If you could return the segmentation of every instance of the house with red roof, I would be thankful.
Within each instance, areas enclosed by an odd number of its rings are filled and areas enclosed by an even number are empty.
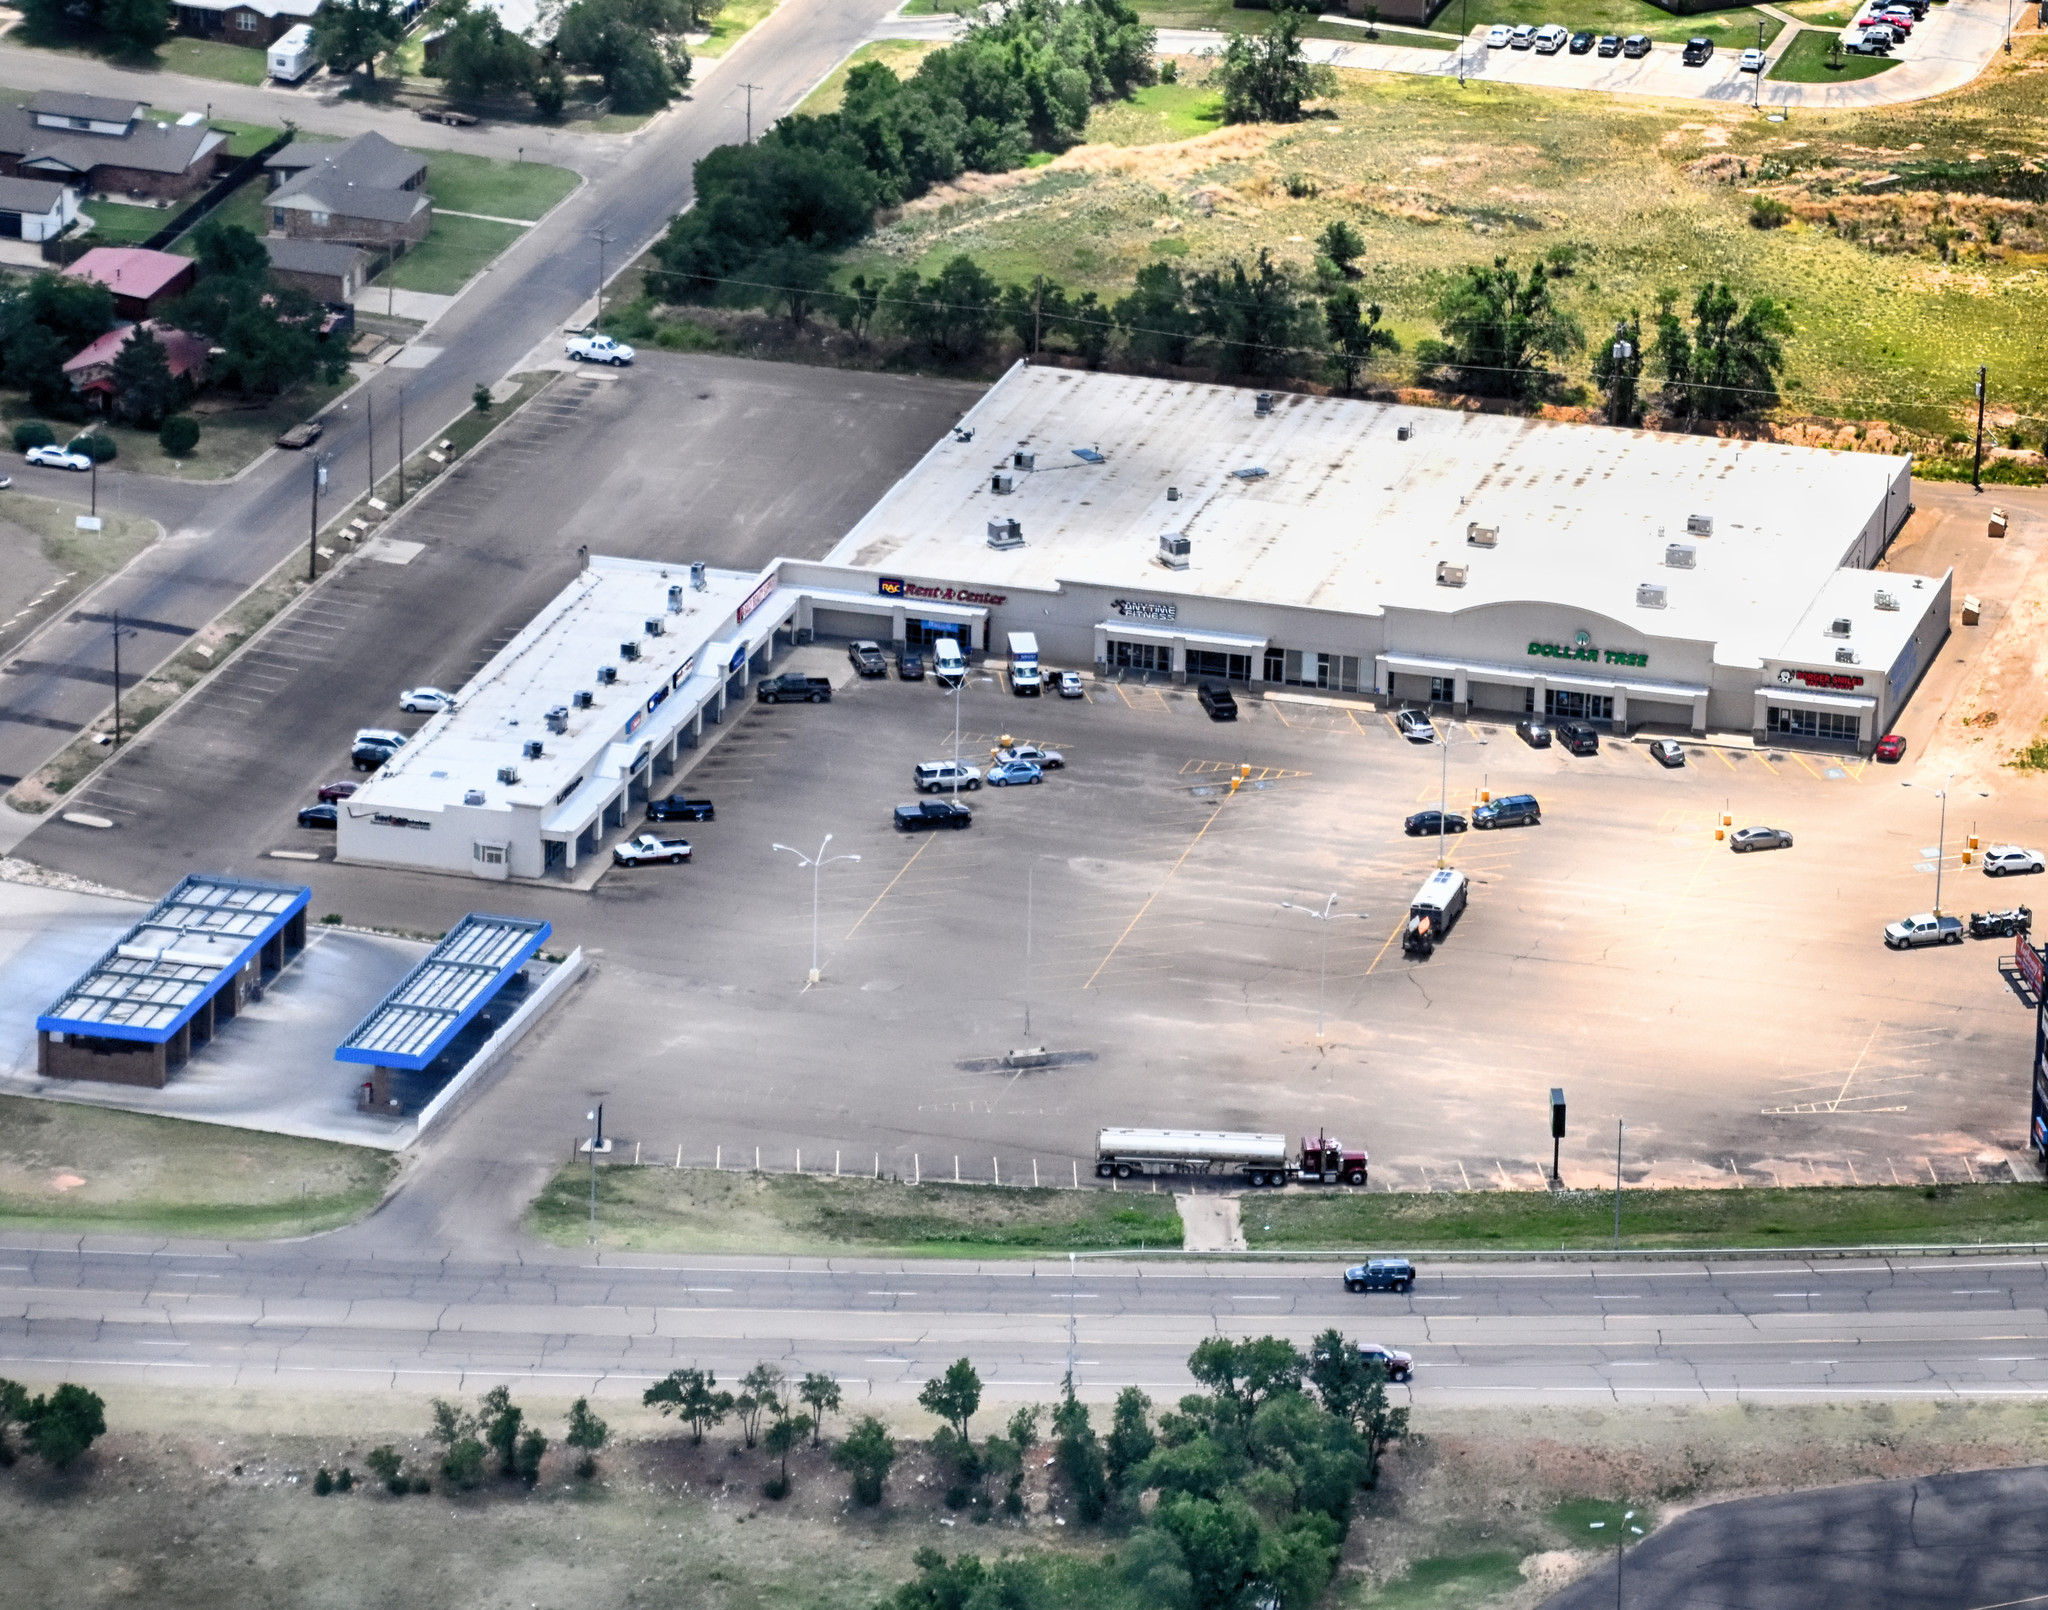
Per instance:
[[[111,413],[118,396],[114,378],[115,360],[139,328],[149,330],[164,347],[170,374],[196,388],[204,379],[210,348],[205,338],[147,321],[139,325],[123,325],[106,333],[66,361],[62,367],[71,387],[90,405]]]
[[[113,291],[117,315],[128,320],[147,319],[159,308],[192,289],[196,273],[194,259],[135,247],[94,247],[64,271],[67,276],[96,281]]]

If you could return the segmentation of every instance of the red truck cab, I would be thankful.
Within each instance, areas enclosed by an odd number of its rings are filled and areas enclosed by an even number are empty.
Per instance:
[[[1367,1184],[1369,1156],[1364,1149],[1345,1149],[1340,1140],[1320,1134],[1313,1139],[1302,1138],[1300,1155],[1300,1178],[1307,1183],[1341,1183],[1354,1186]]]

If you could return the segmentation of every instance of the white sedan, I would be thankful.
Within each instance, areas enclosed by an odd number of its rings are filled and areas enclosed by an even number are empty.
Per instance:
[[[91,471],[95,462],[90,455],[54,445],[29,447],[25,456],[27,463],[81,472]]]
[[[2048,869],[2048,862],[2040,852],[2009,845],[1992,847],[1984,853],[1983,870],[1987,876],[2000,876],[2018,874],[2038,874]]]
[[[1061,752],[1045,748],[1039,745],[1027,743],[1002,747],[995,751],[995,759],[1001,762],[1020,761],[1033,763],[1045,769],[1061,769],[1064,765],[1064,757]]]
[[[1751,48],[1743,52],[1738,64],[1739,71],[1759,73],[1763,72],[1768,64],[1768,59],[1762,50]]]
[[[453,709],[455,705],[454,696],[435,687],[427,686],[402,691],[399,702],[402,711],[414,713],[437,713]]]
[[[686,839],[664,837],[654,834],[642,834],[614,848],[613,863],[619,866],[637,866],[656,863],[681,864],[691,859],[691,845]]]
[[[1493,49],[1509,48],[1513,30],[1507,24],[1496,24],[1489,29],[1486,38],[1486,46]]]

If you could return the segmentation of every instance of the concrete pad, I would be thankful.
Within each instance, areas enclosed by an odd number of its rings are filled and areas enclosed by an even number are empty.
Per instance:
[[[365,289],[355,302],[358,312],[417,320],[430,326],[457,300],[454,296],[405,290],[393,287],[372,287]]]
[[[405,370],[424,369],[439,357],[444,349],[438,346],[426,345],[407,345],[389,360],[386,367]]]

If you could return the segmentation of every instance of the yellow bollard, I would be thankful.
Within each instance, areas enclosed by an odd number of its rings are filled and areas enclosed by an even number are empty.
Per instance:
[[[1973,851],[1981,849],[1981,837],[1973,832],[1968,839],[1968,848]]]
[[[1714,838],[1716,842],[1720,842],[1726,839],[1726,829],[1722,827],[1717,827],[1714,834]]]
[[[1233,795],[1239,791],[1241,784],[1243,780],[1241,776],[1233,776],[1230,780],[1229,789],[1229,793]]]
[[[1721,818],[1721,824],[1723,828],[1732,827],[1732,815],[1727,814],[1723,814]]]
[[[1973,864],[1973,852],[1966,849],[1961,856],[1961,864],[1966,867]]]

